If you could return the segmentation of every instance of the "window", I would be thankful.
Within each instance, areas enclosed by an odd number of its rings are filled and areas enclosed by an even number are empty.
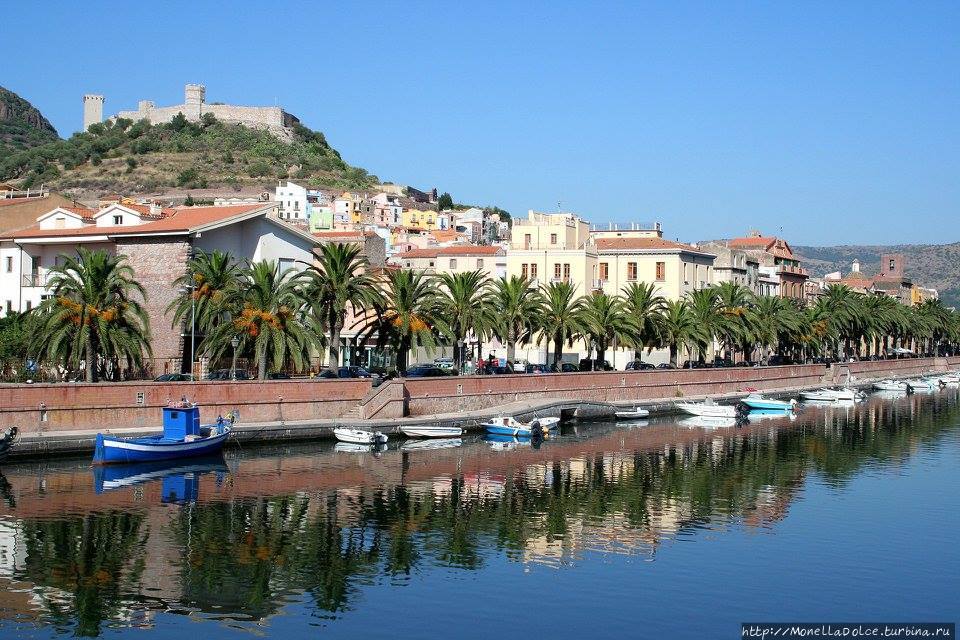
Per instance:
[[[6,267],[5,269],[7,273],[12,273],[13,271],[13,257],[8,255],[5,259],[5,263]]]
[[[29,311],[32,309],[32,302],[31,300],[27,300],[26,303],[26,310]]]
[[[480,259],[477,259],[477,267],[478,269],[483,268],[484,264],[484,260],[482,258],[478,258]]]
[[[279,273],[282,274],[294,267],[294,260],[287,258],[280,258],[278,261]]]
[[[687,273],[688,265],[684,262],[683,269],[683,276],[684,284],[687,284],[689,281]]]
[[[895,259],[890,259],[889,262],[889,269],[890,271],[894,271],[895,269]]]
[[[521,266],[521,272],[522,278],[527,279],[528,277],[528,265],[524,262]]]
[[[65,218],[61,216],[58,216],[54,221],[54,228],[59,229],[65,228]]]
[[[6,314],[11,314],[13,309],[11,300],[7,300],[6,303]]]
[[[429,266],[430,268],[434,268],[435,266],[435,262],[431,260],[430,262],[429,260]]]
[[[629,262],[627,265],[627,281],[637,281],[637,262]]]
[[[554,279],[559,280],[561,275],[561,264],[559,263],[555,263],[554,266]]]
[[[123,223],[123,216],[121,215],[114,215],[113,218],[113,224],[116,225],[122,225]]]
[[[656,280],[661,281],[665,280],[665,262],[656,262]]]
[[[602,281],[607,281],[609,278],[609,267],[608,263],[604,262],[599,264],[599,279]]]
[[[531,245],[532,239],[531,234],[525,234],[524,237],[524,247],[525,249],[529,249]]]
[[[570,277],[570,264],[566,262],[563,266],[563,278],[565,281],[569,281]]]
[[[551,235],[550,233],[550,243],[554,245],[557,244],[557,235],[556,233],[552,233]]]
[[[535,262],[530,265],[530,275],[531,279],[536,279],[538,274],[538,266]]]
[[[451,258],[449,262],[449,267],[451,270],[457,268],[457,261],[455,258]]]

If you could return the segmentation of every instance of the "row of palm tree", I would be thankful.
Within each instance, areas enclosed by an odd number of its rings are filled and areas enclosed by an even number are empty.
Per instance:
[[[252,359],[262,380],[269,369],[305,368],[314,354],[326,347],[331,370],[339,364],[342,331],[358,332],[360,340],[396,349],[398,370],[405,371],[411,350],[453,344],[455,363],[461,366],[467,343],[495,339],[506,346],[508,360],[514,362],[517,344],[545,344],[554,367],[562,361],[564,347],[583,340],[601,362],[610,348],[632,348],[636,360],[654,348],[668,348],[674,366],[682,354],[703,361],[712,351],[731,359],[769,359],[773,353],[795,358],[868,356],[899,347],[928,352],[952,351],[960,342],[960,316],[933,299],[913,308],[881,294],[861,294],[843,285],[830,285],[814,305],[804,306],[790,299],[755,295],[745,287],[729,282],[697,290],[678,300],[665,300],[652,283],[630,283],[614,296],[600,291],[578,296],[576,284],[562,281],[539,285],[518,276],[491,278],[482,271],[436,274],[406,269],[371,270],[357,245],[335,243],[322,246],[315,264],[282,272],[273,261],[242,264],[223,252],[198,253],[189,261],[187,273],[172,283],[182,292],[169,308],[175,327],[195,322],[194,330],[201,336],[200,351],[216,362],[232,349]],[[71,368],[84,364],[86,379],[93,382],[106,364],[137,367],[150,355],[149,322],[141,302],[146,296],[123,257],[81,249],[52,270],[52,296],[35,311],[41,319],[34,337],[34,352]]]

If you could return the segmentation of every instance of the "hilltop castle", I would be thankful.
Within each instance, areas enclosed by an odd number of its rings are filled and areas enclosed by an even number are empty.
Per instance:
[[[182,113],[189,121],[198,121],[203,114],[210,113],[221,122],[242,124],[251,128],[266,129],[285,140],[292,139],[293,127],[300,122],[298,118],[279,107],[259,107],[239,106],[205,102],[205,86],[198,84],[186,84],[185,89],[185,103],[178,105],[158,108],[153,101],[141,100],[136,111],[120,111],[113,118],[125,118],[135,121],[146,119],[153,124],[170,122],[178,113]],[[84,132],[91,124],[102,122],[104,97],[100,95],[86,94],[83,98],[83,122]]]

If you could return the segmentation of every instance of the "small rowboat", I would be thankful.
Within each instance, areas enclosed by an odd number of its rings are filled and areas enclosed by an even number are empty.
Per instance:
[[[381,444],[386,443],[388,439],[387,435],[377,431],[373,432],[359,429],[339,428],[334,428],[334,434],[337,440],[346,443],[366,445],[373,444]]]
[[[524,423],[517,420],[511,416],[501,416],[482,424],[489,434],[519,437],[531,437],[534,430],[539,429],[545,434],[550,430],[559,427],[559,418],[555,417],[551,417],[537,418],[528,423]]]
[[[767,398],[758,393],[752,393],[740,401],[751,410],[779,411],[782,412],[792,411],[796,405],[796,400],[785,401]]]
[[[802,400],[817,402],[832,402],[843,401],[854,402],[861,399],[862,395],[858,391],[848,388],[840,389],[822,389],[811,391],[802,392],[800,396]]]
[[[736,418],[737,410],[735,406],[729,405],[720,405],[710,402],[697,403],[689,402],[679,402],[675,404],[679,410],[690,415],[702,417],[729,418]]]
[[[639,407],[635,407],[632,409],[625,409],[616,411],[615,414],[616,418],[622,420],[636,420],[645,418],[649,416],[649,411]]]
[[[237,415],[233,411],[227,418],[219,417],[216,423],[211,425],[200,425],[198,406],[184,400],[176,404],[163,408],[163,434],[132,438],[121,438],[97,433],[93,464],[129,463],[215,455],[221,451],[224,443],[229,436]]]
[[[461,436],[463,432],[462,428],[458,427],[432,426],[416,425],[414,426],[401,426],[400,431],[406,436],[412,438],[455,438]]]

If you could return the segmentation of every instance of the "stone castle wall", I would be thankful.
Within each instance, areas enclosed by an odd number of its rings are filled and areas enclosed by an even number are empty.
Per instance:
[[[195,121],[199,120],[202,114],[211,113],[221,122],[241,124],[252,128],[267,129],[276,134],[283,136],[287,134],[285,129],[294,125],[299,120],[279,107],[255,107],[202,103],[200,104],[184,104],[167,107],[143,106],[135,111],[122,111],[117,113],[116,118],[125,118],[135,121],[146,119],[154,124],[169,123],[178,113],[182,113],[188,120]]]

